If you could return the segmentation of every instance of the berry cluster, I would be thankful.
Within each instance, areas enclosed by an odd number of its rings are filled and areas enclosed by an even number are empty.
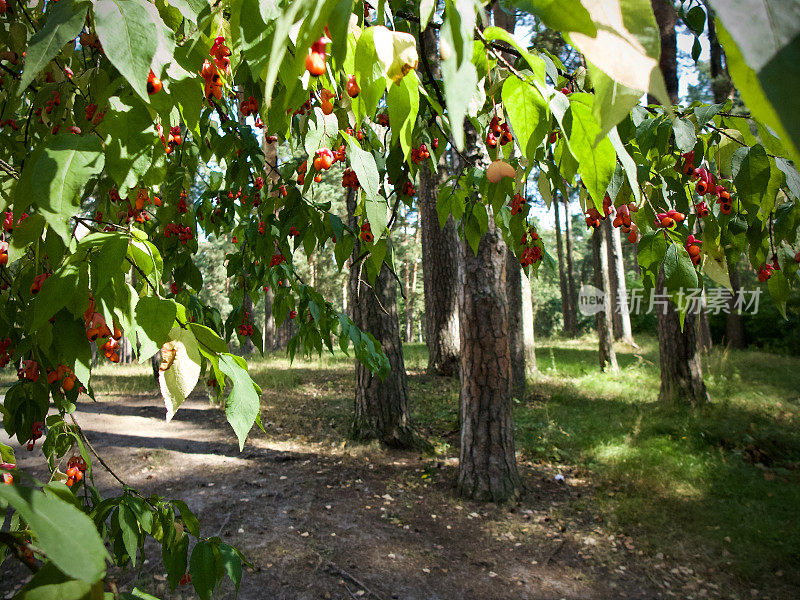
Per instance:
[[[209,56],[211,56],[217,69],[224,74],[228,74],[230,69],[230,59],[228,58],[231,54],[230,49],[225,44],[225,40],[223,36],[216,37],[212,46],[209,51]]]
[[[97,113],[97,104],[91,103],[85,108],[85,115],[86,121],[91,122],[96,125],[100,123],[103,119],[105,115],[106,111],[104,110]]]
[[[210,101],[212,98],[221,99],[222,95],[222,79],[215,65],[206,59],[201,67],[200,74],[204,81],[204,98]]]
[[[681,223],[686,219],[684,214],[673,209],[672,209],[664,213],[660,213],[656,214],[655,222],[656,228],[660,227],[666,229],[670,229]]]
[[[331,100],[335,98],[335,94],[330,90],[323,88],[320,93],[320,105],[324,115],[328,115],[332,114],[334,108]]]
[[[182,135],[180,126],[173,126],[170,128],[168,137],[164,136],[163,126],[159,123],[156,127],[157,132],[167,155],[171,154],[174,150],[174,146],[180,146],[182,143]]]
[[[599,226],[602,221],[612,214],[613,210],[613,203],[609,195],[607,193],[603,201],[603,215],[594,207],[588,209],[585,214],[585,220],[587,227],[591,227],[595,229]]]
[[[102,46],[96,34],[87,32],[82,32],[79,37],[80,45],[85,48],[94,48],[98,50],[98,51],[102,51]]]
[[[112,332],[105,320],[102,314],[95,310],[95,302],[93,298],[90,298],[89,305],[84,313],[84,317],[87,339],[93,342],[97,342],[105,357],[112,362],[118,363],[120,359],[117,351],[119,347],[119,341],[123,334],[115,324],[113,332]],[[97,340],[107,338],[105,342],[101,345]]]
[[[151,70],[150,70],[146,85],[146,88],[149,95],[153,95],[159,93],[163,87],[163,83],[160,79],[156,77],[155,73]]]
[[[12,233],[15,227],[13,217],[12,211],[7,211],[4,213],[3,230],[7,233]],[[18,226],[28,217],[28,213],[23,213],[20,217],[16,224]]]
[[[87,467],[85,460],[80,456],[73,456],[68,460],[66,473],[67,477],[65,484],[69,487],[82,480]]]
[[[272,256],[272,257],[270,261],[270,267],[278,266],[279,265],[285,262],[286,262],[286,257],[281,253],[277,253]]]
[[[300,231],[294,226],[290,227],[289,235],[293,237],[297,237],[300,235]]]
[[[403,194],[407,196],[412,197],[416,194],[416,191],[414,186],[410,181],[406,181],[403,187]]]
[[[177,208],[178,213],[184,214],[188,212],[188,208],[186,200],[187,198],[187,193],[185,191],[181,191]]]
[[[334,153],[328,148],[322,148],[317,150],[316,149],[313,165],[316,171],[324,171],[330,169],[334,161]]]
[[[313,43],[306,58],[305,63],[306,70],[313,76],[317,77],[325,73],[326,65],[326,46],[329,40],[329,39],[323,36]]]
[[[533,226],[530,226],[527,233],[524,233],[521,239],[521,244],[524,245],[520,259],[520,264],[524,267],[532,265],[542,259],[543,253],[540,237]]]
[[[191,227],[182,225],[178,223],[168,223],[165,227],[164,234],[167,239],[173,236],[178,237],[182,245],[186,245],[189,240],[193,238],[193,232]]]
[[[699,265],[701,261],[701,255],[700,246],[702,243],[702,241],[694,236],[695,235],[690,234],[686,240],[685,247],[689,255],[692,262],[695,266]]]
[[[504,121],[501,125],[498,117],[496,114],[492,119],[489,126],[490,130],[485,140],[487,148],[496,148],[499,142],[500,145],[505,145],[513,140],[508,124]]]
[[[72,390],[76,382],[76,377],[72,370],[65,365],[59,365],[56,370],[47,369],[47,382],[49,386],[60,382],[60,386],[64,392],[68,392]]]
[[[511,214],[514,215],[518,214],[523,211],[524,207],[528,204],[526,200],[521,194],[517,193],[512,197],[511,208]]]
[[[14,349],[10,347],[12,346],[12,340],[7,337],[0,342],[0,368],[5,367],[9,362],[14,351]]]
[[[360,239],[368,243],[373,242],[374,236],[371,231],[371,227],[369,222],[365,222],[361,225],[360,232],[360,236],[359,234]]]
[[[418,164],[422,161],[430,158],[430,153],[425,143],[421,143],[420,146],[411,150],[410,159],[414,164]]]
[[[388,112],[382,112],[376,116],[378,124],[383,127],[389,128],[390,124],[390,120]]]
[[[8,252],[8,246],[9,248],[8,242],[4,241],[0,241],[0,266],[6,266],[8,262],[9,257]]]
[[[354,190],[358,190],[360,186],[358,178],[355,172],[349,168],[345,168],[342,179],[342,188],[348,188]]]
[[[34,383],[38,381],[40,374],[39,366],[36,361],[28,359],[29,360],[23,360],[17,372],[18,379],[25,379]]]
[[[253,335],[253,327],[250,321],[250,316],[251,316],[249,311],[244,311],[242,321],[238,328],[238,334],[245,337]]]
[[[622,228],[622,232],[628,235],[628,239],[630,243],[635,243],[638,239],[638,229],[635,223],[632,222],[630,213],[638,211],[638,206],[632,202],[627,204],[624,204],[616,208],[616,216],[612,223],[615,228],[620,227]]]
[[[689,176],[693,182],[696,180],[695,191],[701,198],[707,195],[715,194],[722,214],[730,214],[732,207],[732,199],[729,190],[724,186],[718,184],[715,175],[707,169],[703,167],[695,168],[694,163],[695,156],[693,151],[681,154],[682,162],[680,160],[676,165],[676,169],[682,172],[685,176]],[[694,206],[700,218],[707,216],[709,212],[705,202],[702,201]]]
[[[257,114],[259,110],[259,105],[257,100],[251,95],[249,98],[241,103],[241,112],[242,116],[246,117],[252,114]]]
[[[346,91],[348,95],[352,98],[356,98],[360,93],[360,88],[356,80],[355,75],[350,75],[347,82],[346,87]]]

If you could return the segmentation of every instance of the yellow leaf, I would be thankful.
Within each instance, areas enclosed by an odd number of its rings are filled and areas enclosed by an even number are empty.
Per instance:
[[[159,369],[159,386],[167,411],[166,418],[168,422],[172,419],[175,413],[197,384],[201,370],[201,360],[196,338],[190,330],[185,330],[179,327],[172,327],[166,343],[161,347],[162,359]]]

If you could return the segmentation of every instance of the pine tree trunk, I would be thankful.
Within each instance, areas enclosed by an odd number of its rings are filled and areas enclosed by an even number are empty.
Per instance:
[[[490,216],[489,229],[480,242],[477,257],[467,243],[463,242],[463,257],[464,283],[460,291],[461,383],[461,443],[458,482],[458,490],[461,495],[473,499],[499,502],[516,497],[521,485],[515,461],[514,432],[511,398],[511,360],[508,329],[508,304],[505,286],[506,247]]]
[[[255,345],[249,336],[245,338],[241,348],[242,356],[249,356],[255,352]],[[246,290],[244,293],[242,305],[243,309],[250,315],[250,319],[254,318],[253,309],[253,303],[249,294]]]
[[[457,291],[459,278],[459,241],[454,220],[449,216],[442,229],[439,223],[436,207],[439,187],[446,165],[443,154],[438,164],[438,172],[433,174],[427,161],[422,163],[419,170],[420,183],[419,198],[422,238],[423,283],[425,314],[425,337],[429,354],[428,373],[449,376],[457,375],[459,362],[458,295]],[[435,30],[429,28],[423,33],[428,61],[435,74],[438,70],[438,56]]]
[[[406,336],[405,338],[407,342],[413,342],[414,302],[416,298],[416,289],[418,280],[419,264],[419,260],[414,260],[413,267],[411,267],[411,272],[410,279],[408,274],[409,266],[407,261],[406,270],[407,283],[406,286],[406,293],[407,297],[405,310],[406,324]],[[414,237],[415,246],[419,243],[420,231],[418,227]]]
[[[712,345],[711,331],[707,311],[707,303],[705,289],[702,289],[701,294],[699,312],[696,321],[698,350],[707,351],[711,349]]]
[[[559,206],[560,202],[556,197],[553,201],[555,221],[556,244],[559,273],[559,279],[563,320],[565,334],[571,329],[568,323],[570,316],[569,296],[568,293],[566,272],[562,239]]]
[[[664,78],[668,95],[673,104],[677,104],[679,92],[677,61],[677,36],[676,32],[677,14],[672,0],[650,0],[659,29],[661,42],[660,69]],[[658,103],[655,99],[648,95],[648,103]]]
[[[738,274],[738,258],[736,261],[728,260],[728,266],[729,276],[732,289],[732,295],[728,302],[726,320],[726,335],[728,343],[733,349],[742,349],[746,348],[745,335],[742,317],[736,308],[735,304],[736,298],[740,288],[740,284]]]
[[[610,282],[607,245],[608,235],[607,231],[610,226],[610,222],[607,218],[592,234],[592,243],[594,267],[594,286],[604,292],[604,309],[596,314],[596,325],[598,337],[598,344],[600,369],[604,371],[608,368],[613,372],[619,371],[613,344],[613,326],[612,313],[614,308],[609,299]]]
[[[608,270],[610,287],[606,294],[610,302],[612,321],[612,335],[614,340],[620,340],[622,337],[622,312],[619,308],[619,276],[616,266],[616,258],[614,252],[614,245],[613,241],[615,232],[619,235],[619,230],[609,225],[605,232]]]
[[[263,346],[265,350],[270,349],[274,349],[276,344],[276,338],[275,321],[272,310],[273,310],[274,292],[270,287],[265,293],[265,304],[263,340]]]
[[[523,309],[522,302],[522,269],[519,261],[509,249],[506,253],[506,280],[505,284],[508,304],[508,331],[512,378],[511,387],[512,397],[519,399],[524,398],[526,383],[525,349],[522,313]]]
[[[362,262],[351,269],[349,283],[351,316],[354,322],[362,331],[371,333],[380,343],[383,351],[389,361],[391,370],[384,380],[373,374],[360,363],[356,362],[356,386],[352,434],[355,439],[361,441],[377,440],[389,447],[396,448],[412,448],[421,446],[421,441],[410,426],[406,377],[400,333],[396,283],[387,266],[383,265],[372,286],[367,284],[366,268]],[[347,196],[348,222],[355,232],[359,230],[354,214],[356,206],[355,193],[350,189]],[[360,244],[356,241],[351,260],[355,260],[361,253]]]
[[[573,252],[572,229],[570,210],[570,206],[568,198],[563,198],[565,217],[565,231],[566,251],[565,255],[567,270],[568,319],[568,321],[565,315],[565,329],[568,337],[574,337],[578,336],[577,299],[575,286]]]
[[[661,373],[660,401],[685,403],[695,406],[702,404],[709,398],[703,381],[701,365],[698,354],[696,336],[696,316],[691,310],[686,313],[683,331],[681,331],[679,317],[671,300],[663,308],[659,307],[657,312],[659,348],[659,358]],[[663,267],[659,274],[655,293],[661,295],[665,293]]]
[[[523,270],[521,274],[522,292],[522,313],[525,367],[526,375],[534,375],[537,371],[534,334],[534,315],[531,284],[531,281]]]
[[[627,285],[625,277],[625,267],[620,230],[617,228],[612,228],[610,250],[611,270],[614,274],[614,278],[616,282],[616,291],[617,301],[614,306],[614,314],[619,315],[620,329],[620,335],[618,339],[630,345],[635,346],[632,334],[632,329],[630,315],[627,309],[628,305],[627,301],[620,303],[618,301],[619,298],[627,299]]]

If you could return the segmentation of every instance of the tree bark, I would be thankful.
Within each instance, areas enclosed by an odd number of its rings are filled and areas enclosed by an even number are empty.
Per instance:
[[[573,338],[578,335],[578,326],[575,283],[574,274],[572,231],[569,200],[565,197],[563,200],[565,216],[565,232],[566,250],[565,255],[567,271],[568,318],[565,317],[565,330],[568,337]]]
[[[505,286],[506,247],[490,216],[489,229],[480,242],[477,257],[467,243],[463,242],[464,270],[464,282],[460,296],[461,378],[461,443],[458,482],[458,490],[462,496],[479,500],[500,502],[515,497],[521,487],[515,459],[514,432],[511,398],[511,359],[508,329],[508,303]]]
[[[568,322],[570,315],[569,297],[568,293],[566,269],[565,265],[562,238],[559,206],[560,202],[556,197],[553,201],[554,209],[557,257],[558,258],[559,278],[560,289],[564,330],[566,334],[570,329]]]
[[[272,310],[273,310],[274,292],[270,287],[265,293],[265,307],[264,320],[263,343],[264,350],[270,349],[274,349],[276,344],[276,337],[275,322]]]
[[[677,61],[677,36],[676,32],[677,14],[672,0],[650,0],[659,29],[661,42],[660,69],[664,78],[668,95],[672,104],[677,104],[679,93]],[[653,104],[658,101],[648,95],[648,102]]]
[[[537,371],[535,351],[534,328],[534,316],[532,296],[531,282],[524,270],[521,272],[522,294],[522,315],[525,367],[526,375],[534,375]]]
[[[635,345],[632,334],[632,329],[630,315],[627,309],[627,301],[619,303],[620,298],[627,299],[627,286],[625,276],[625,268],[623,251],[620,230],[612,227],[610,245],[610,268],[616,285],[615,287],[616,295],[614,307],[614,316],[619,315],[619,338],[615,334],[615,338],[634,347]]]
[[[592,243],[594,266],[594,286],[604,292],[604,299],[603,310],[596,314],[596,325],[598,337],[599,363],[602,371],[609,369],[613,372],[619,371],[613,344],[613,324],[612,313],[614,307],[610,300],[610,282],[607,245],[608,241],[608,228],[610,228],[610,222],[607,218],[600,226],[594,230],[592,237]]]
[[[707,303],[705,289],[702,289],[700,301],[699,312],[696,320],[698,349],[704,351],[710,350],[712,346],[712,342],[710,326],[707,311]]]
[[[511,367],[511,392],[513,397],[519,399],[524,398],[526,383],[525,349],[523,328],[522,275],[522,269],[519,261],[509,249],[506,253],[506,280],[505,284],[508,304],[508,331]]]
[[[415,259],[412,266],[409,265],[407,260],[406,269],[406,300],[405,313],[406,327],[405,338],[407,342],[413,342],[414,303],[416,296],[416,290],[418,279],[419,261]],[[414,236],[414,245],[419,244],[420,232],[418,227]]]
[[[265,307],[263,331],[264,340],[263,347],[265,351],[268,349],[274,349],[278,347],[278,334],[273,313],[274,292],[271,288],[265,291]],[[277,142],[267,142],[268,136],[264,135],[262,144],[265,161],[265,169],[267,186],[266,193],[268,195],[272,193],[274,186],[280,181],[280,175],[277,169],[278,158],[277,149]]]
[[[351,269],[349,283],[351,318],[362,331],[371,333],[380,343],[383,351],[390,363],[390,371],[384,380],[356,361],[356,386],[352,434],[355,439],[361,441],[377,440],[389,447],[396,448],[411,448],[420,447],[421,441],[410,425],[406,376],[401,342],[396,283],[387,266],[383,264],[372,287],[366,281],[366,267],[363,261]],[[356,206],[355,193],[349,189],[347,197],[348,222],[354,231],[360,230],[354,213]],[[360,244],[357,240],[350,261],[355,260],[361,253]]]
[[[614,340],[620,340],[622,337],[622,315],[619,309],[619,274],[616,267],[616,257],[614,253],[614,233],[619,234],[619,230],[611,226],[605,229],[605,222],[603,225],[605,232],[608,270],[610,287],[606,294],[609,299],[610,303],[612,319],[612,335]]]
[[[455,223],[452,217],[448,217],[444,227],[440,227],[436,207],[439,187],[446,165],[443,154],[438,164],[437,173],[432,172],[427,160],[420,165],[419,174],[420,179],[419,200],[422,235],[423,284],[425,315],[425,337],[429,355],[427,373],[447,376],[458,375],[459,357],[458,298],[459,264],[459,241]],[[438,56],[435,30],[428,28],[424,33],[427,58],[436,76],[438,69]]]
[[[733,84],[725,62],[725,55],[716,32],[716,26],[714,16],[714,12],[705,0],[704,2],[707,14],[708,32],[708,37],[710,49],[710,71],[712,91],[715,103],[722,103],[734,97],[735,88]]]
[[[732,289],[732,294],[728,302],[726,320],[726,335],[729,346],[735,349],[746,349],[745,334],[742,317],[736,308],[736,297],[740,288],[740,284],[738,274],[738,256],[736,260],[728,260],[728,266],[729,276]]]
[[[698,406],[709,398],[703,381],[701,365],[698,354],[696,335],[696,315],[691,311],[687,311],[682,332],[675,305],[670,301],[666,301],[657,311],[659,348],[659,359],[661,374],[661,382],[659,400],[665,402],[678,402]],[[662,268],[658,277],[655,293],[663,297],[666,293]]]

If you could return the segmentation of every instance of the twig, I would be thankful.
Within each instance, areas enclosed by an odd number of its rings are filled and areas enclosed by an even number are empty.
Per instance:
[[[10,165],[4,161],[5,160],[0,159],[0,170],[2,170],[15,179],[19,180],[19,175],[15,169]]]
[[[347,580],[356,585],[366,592],[367,595],[379,600],[383,600],[384,599],[352,575],[336,565],[332,563],[328,563],[323,567],[323,571],[331,575],[337,576]]]
[[[11,532],[0,532],[0,542],[6,545],[18,560],[22,563],[34,574],[39,570],[35,563],[23,554],[21,550],[24,547],[33,552],[43,554],[39,549],[32,546],[26,542],[20,542]]]

